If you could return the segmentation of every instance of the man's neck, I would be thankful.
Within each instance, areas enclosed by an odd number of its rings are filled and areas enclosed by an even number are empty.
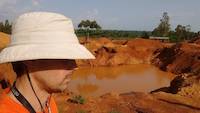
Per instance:
[[[50,95],[45,89],[43,89],[40,87],[39,86],[31,75],[30,76],[33,87],[34,91],[35,89],[36,94],[36,95],[35,95],[31,87],[30,82],[28,79],[27,75],[22,75],[21,77],[17,78],[16,85],[16,87],[19,91],[27,100],[32,106],[34,109],[34,110],[38,112],[38,111],[42,111],[41,108],[39,101],[38,101],[36,96],[37,95],[41,103],[43,107],[44,109],[46,105],[46,101],[47,102]],[[14,96],[11,91],[8,95],[16,101],[21,104]]]

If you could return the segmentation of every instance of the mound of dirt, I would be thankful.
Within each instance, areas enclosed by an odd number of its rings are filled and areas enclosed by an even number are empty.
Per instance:
[[[10,35],[6,34],[7,33],[0,32],[0,50],[3,48],[7,46],[10,41]]]
[[[13,83],[14,79],[15,81],[15,76],[12,75],[15,75],[12,69],[12,68],[11,64],[0,64],[0,81],[4,79],[5,80],[9,82],[9,83]],[[6,34],[2,32],[0,32],[0,50],[1,50],[7,46],[10,42],[10,35]]]
[[[153,53],[156,49],[165,47],[164,46],[164,44],[159,41],[150,40],[137,38],[138,39],[128,40],[110,40],[107,38],[98,38],[100,39],[92,40],[92,39],[86,44],[85,45],[96,57],[96,59],[94,60],[79,60],[77,61],[79,65],[80,66],[84,65],[95,66],[113,66],[131,64],[139,64],[143,63],[150,64],[150,60]]]
[[[200,46],[200,37],[193,43],[199,44]]]
[[[191,43],[200,44],[200,36],[198,36],[189,41],[189,43]]]
[[[200,71],[200,46],[195,44],[183,43],[179,43],[181,44],[176,44],[170,47],[166,47],[162,49],[159,49],[154,52],[154,56],[151,61],[153,65],[154,65],[165,71],[169,71],[176,74],[187,73],[199,73]]]
[[[200,100],[200,75],[186,74],[182,74],[176,77],[172,80],[169,88],[171,93],[177,94],[191,98],[198,100]]]

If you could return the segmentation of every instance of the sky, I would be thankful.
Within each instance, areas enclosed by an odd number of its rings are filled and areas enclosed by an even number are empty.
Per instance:
[[[60,13],[72,19],[75,28],[77,28],[78,23],[82,20],[88,19],[97,21],[103,29],[126,30],[137,30],[142,31],[140,30],[152,31],[156,27],[157,27],[164,12],[167,12],[170,18],[171,29],[173,30],[178,24],[185,25],[190,25],[192,31],[200,31],[200,10],[199,3],[200,5],[200,0],[0,0],[0,21],[4,21],[6,19],[12,21],[21,14],[28,12],[35,11],[44,11]]]

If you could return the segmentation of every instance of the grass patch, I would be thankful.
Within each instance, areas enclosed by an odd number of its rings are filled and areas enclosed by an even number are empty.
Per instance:
[[[69,100],[70,102],[80,104],[85,104],[86,103],[86,99],[82,96],[81,95],[77,95],[75,96],[74,96],[70,99]]]

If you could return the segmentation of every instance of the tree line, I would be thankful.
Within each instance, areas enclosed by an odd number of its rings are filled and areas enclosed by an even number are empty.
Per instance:
[[[6,22],[0,22],[0,32],[5,32],[3,33],[11,34],[11,30],[12,26],[11,22],[10,22],[7,20],[4,21]]]
[[[176,28],[174,29],[176,30],[171,30],[170,19],[170,17],[169,17],[167,12],[164,12],[162,18],[160,20],[160,24],[152,31],[152,35],[154,36],[165,37],[169,37],[170,39],[170,41],[174,42],[178,42],[186,40],[190,40],[194,38],[198,35],[199,35],[199,32],[196,33],[191,31],[191,27],[190,25],[186,25],[186,26],[178,24]]]
[[[164,37],[169,37],[170,41],[173,42],[178,42],[186,40],[190,40],[199,35],[200,33],[200,32],[198,32],[196,33],[191,31],[191,26],[189,25],[184,26],[179,24],[173,31],[171,28],[170,21],[170,17],[169,17],[167,12],[164,12],[157,27],[152,30],[154,31],[134,31],[116,30],[106,30],[102,29],[102,28],[96,20],[81,20],[81,21],[78,25],[78,29],[75,29],[75,32],[78,37],[86,37],[86,39],[87,41],[89,37],[97,37],[95,38],[101,37],[105,37],[112,38],[116,39],[116,38],[120,39],[129,38],[137,38],[135,37],[149,38],[149,36]],[[0,32],[5,32],[3,33],[11,34],[12,23],[7,20],[3,21],[5,22],[0,22]]]
[[[148,35],[152,32],[148,31],[133,31],[117,30],[102,30],[101,26],[94,20],[93,21],[89,20],[82,20],[78,25],[78,29],[75,29],[75,33],[76,33],[78,37],[85,37],[89,38],[89,36],[99,38],[97,37],[102,37],[119,38],[133,38],[142,36],[144,33],[148,33]],[[0,32],[5,32],[3,33],[11,34],[12,23],[7,20],[3,21],[5,22],[0,22]]]
[[[132,38],[141,37],[148,38],[149,36],[150,34],[151,36],[151,31],[133,31],[117,30],[101,30],[103,29],[99,30],[90,30],[86,32],[85,30],[81,29],[76,29],[75,32],[76,33],[78,37],[88,37],[88,33],[89,35],[89,36],[93,38],[106,37],[114,39],[128,39]]]
[[[78,26],[78,30],[77,28],[76,33],[79,36],[85,36],[87,33],[87,37],[88,39],[89,35],[93,37],[101,37],[120,38],[133,38],[138,37],[147,38],[147,40],[150,36],[161,37],[169,37],[170,41],[173,42],[178,42],[186,40],[190,40],[196,37],[200,34],[200,32],[198,32],[196,33],[191,31],[191,27],[190,25],[186,25],[186,26],[178,24],[174,31],[171,28],[170,21],[170,17],[169,17],[167,12],[164,12],[161,19],[160,18],[160,22],[158,25],[152,32],[150,31],[132,31],[114,30],[102,30],[100,25],[94,20],[95,21],[86,20],[82,20]],[[93,21],[97,27],[90,27],[90,25],[92,25]]]

